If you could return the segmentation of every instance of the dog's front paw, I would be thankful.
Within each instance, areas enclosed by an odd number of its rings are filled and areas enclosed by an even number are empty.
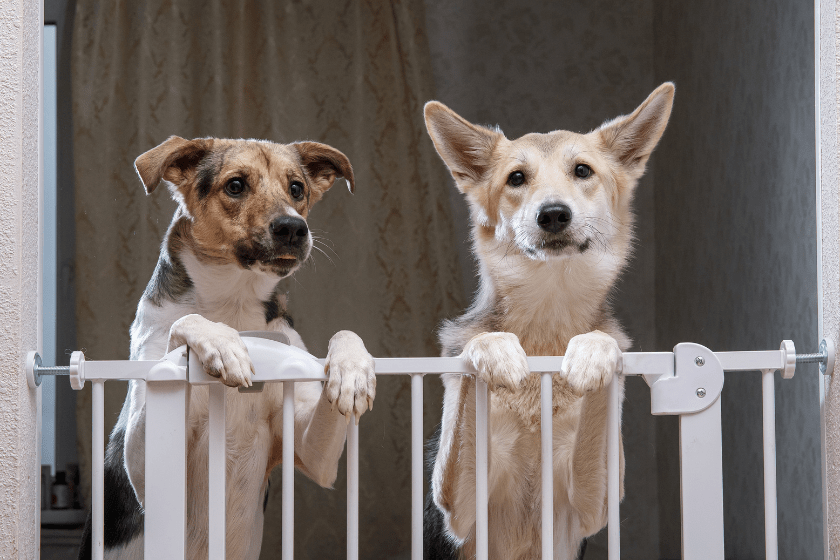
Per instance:
[[[351,331],[340,331],[331,338],[325,364],[325,372],[329,377],[325,389],[325,395],[328,400],[341,414],[346,416],[348,424],[353,415],[357,424],[362,414],[368,409],[372,410],[376,389],[376,378],[373,358],[367,351],[361,338]]]
[[[169,348],[172,349],[183,344],[189,345],[190,351],[196,353],[206,372],[211,376],[220,378],[225,385],[232,387],[251,386],[254,370],[246,346],[236,330],[224,324],[210,321],[199,315],[194,314],[180,318],[171,326]]]
[[[616,340],[612,337],[600,331],[594,331],[589,333],[576,336],[571,339],[566,351],[561,370],[565,377],[568,384],[579,394],[597,390],[607,386],[615,374],[621,372],[623,364],[621,351]]]
[[[517,389],[529,372],[526,355],[516,335],[512,333],[500,332],[482,333],[473,337],[465,346],[461,357],[469,362],[478,372],[478,378],[485,382],[492,388],[506,388],[512,390]]]

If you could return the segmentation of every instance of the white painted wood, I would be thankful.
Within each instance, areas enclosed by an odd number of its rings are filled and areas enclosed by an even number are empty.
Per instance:
[[[295,381],[285,381],[283,385],[283,422],[282,461],[282,495],[281,502],[282,524],[281,536],[282,540],[281,549],[282,560],[293,560],[294,554],[294,438],[295,434],[294,425],[294,403]]]
[[[350,421],[347,428],[347,547],[347,560],[358,560],[359,556],[359,426]]]
[[[476,560],[488,560],[489,549],[488,512],[488,466],[489,410],[490,406],[488,385],[483,381],[476,379],[476,458],[475,462],[476,468],[476,527],[475,531],[476,545]]]
[[[723,488],[722,477],[721,404],[719,397],[713,405],[697,413],[680,415],[680,462],[682,529],[682,560],[724,560]]]
[[[776,464],[775,388],[774,381],[775,369],[762,370],[763,421],[764,489],[765,523],[765,548],[766,560],[778,560],[777,493]]]
[[[553,475],[553,419],[552,386],[552,373],[545,372],[541,374],[541,459],[542,509],[541,515],[542,531],[542,560],[553,560],[554,556],[553,550],[554,544],[553,527],[554,523],[553,506],[554,502]]]
[[[412,467],[411,480],[412,504],[412,523],[411,552],[412,560],[423,560],[423,459],[423,375],[416,373],[411,375],[411,463]]]
[[[209,428],[208,448],[209,504],[209,531],[208,535],[209,555],[209,560],[225,560],[226,556],[226,408],[225,396],[227,388],[221,382],[209,386],[208,418]]]
[[[92,538],[92,560],[104,560],[104,461],[105,447],[104,434],[105,430],[104,423],[104,381],[92,382],[92,516],[91,534]]]
[[[188,428],[189,383],[182,381],[151,381],[147,383],[146,396],[145,487],[144,551],[146,559],[184,560],[186,555],[187,477],[186,449]],[[162,361],[160,369],[163,378],[175,373],[176,368]],[[155,377],[153,370],[149,375]]]

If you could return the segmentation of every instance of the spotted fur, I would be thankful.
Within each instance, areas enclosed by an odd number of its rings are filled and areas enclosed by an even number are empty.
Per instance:
[[[311,142],[282,145],[259,141],[206,138],[190,140],[174,137],[137,158],[135,166],[148,194],[163,181],[179,204],[161,248],[158,264],[140,301],[131,330],[131,360],[155,360],[186,343],[208,372],[232,387],[251,385],[254,372],[245,347],[236,331],[263,330],[283,332],[296,347],[306,349],[299,335],[293,329],[278,282],[293,273],[310,255],[312,241],[305,221],[313,204],[342,176],[354,190],[353,170],[345,156],[335,148]],[[269,383],[258,395],[226,391],[228,457],[227,480],[227,557],[254,560],[260,555],[264,498],[270,472],[280,462],[282,445],[282,385]],[[295,393],[295,466],[322,487],[330,487],[335,479],[345,437],[345,419],[357,418],[370,406],[375,395],[374,363],[358,336],[345,330],[333,336],[327,358],[328,383],[298,383]],[[108,444],[105,467],[105,544],[107,559],[143,559],[143,504],[145,496],[145,382],[131,382],[127,397]],[[207,467],[207,386],[191,388],[187,458],[188,480],[187,559],[208,557]],[[304,235],[288,235],[276,225],[290,218]],[[294,180],[303,184],[306,196],[293,197],[289,187]],[[90,523],[79,558],[90,558]],[[227,186],[233,177],[246,184],[242,192],[234,193]]]

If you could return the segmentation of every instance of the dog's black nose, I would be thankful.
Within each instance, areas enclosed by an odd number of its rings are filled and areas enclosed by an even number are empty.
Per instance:
[[[295,246],[300,244],[306,239],[308,232],[308,228],[306,222],[300,218],[289,216],[280,216],[272,221],[270,225],[270,230],[272,235],[276,241],[282,244],[290,246]]]
[[[566,204],[553,204],[542,207],[537,217],[537,222],[540,228],[551,233],[558,233],[564,230],[572,221],[572,211]]]

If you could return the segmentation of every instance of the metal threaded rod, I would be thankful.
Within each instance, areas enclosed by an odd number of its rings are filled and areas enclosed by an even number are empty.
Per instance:
[[[824,362],[827,358],[827,352],[821,352],[823,353],[801,354],[796,354],[796,363],[820,363]]]
[[[70,366],[35,366],[34,369],[37,375],[43,376],[44,375],[51,375],[55,376],[62,375],[70,375]]]

